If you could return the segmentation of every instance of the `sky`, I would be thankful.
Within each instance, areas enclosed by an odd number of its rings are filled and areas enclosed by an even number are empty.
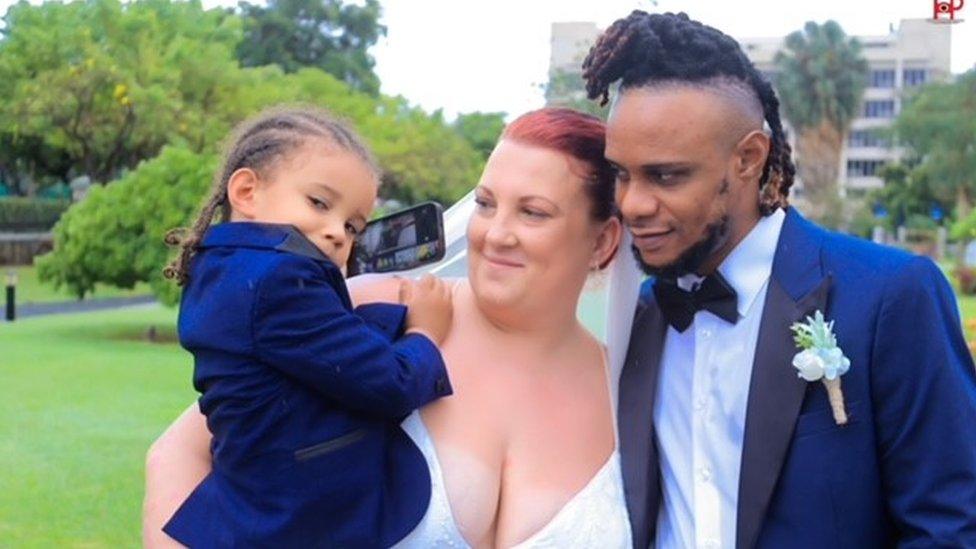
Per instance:
[[[382,0],[387,35],[372,49],[382,86],[381,91],[390,95],[400,95],[429,111],[441,108],[449,119],[462,112],[506,112],[510,118],[544,104],[542,86],[547,78],[550,50],[550,32],[552,22],[593,21],[601,28],[639,8],[648,11],[686,11],[690,16],[738,38],[781,37],[802,27],[806,21],[837,20],[849,35],[883,36],[903,18],[929,18],[933,11],[933,0],[810,0],[788,3],[781,0],[478,0]],[[956,16],[964,21],[952,26],[952,72],[960,73],[976,65],[976,2],[968,1]],[[206,7],[237,4],[235,0],[202,0]],[[0,13],[4,13],[13,0],[0,0]]]

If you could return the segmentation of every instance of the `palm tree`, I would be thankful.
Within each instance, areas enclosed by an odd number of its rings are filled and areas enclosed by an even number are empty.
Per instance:
[[[774,61],[778,69],[776,85],[786,117],[797,134],[798,171],[811,202],[810,216],[822,219],[836,213],[839,200],[837,191],[840,157],[846,133],[852,120],[857,117],[866,85],[868,65],[861,52],[860,42],[853,38],[849,38],[836,21],[828,21],[822,25],[808,21],[802,31],[795,31],[786,37],[785,49],[778,52]]]

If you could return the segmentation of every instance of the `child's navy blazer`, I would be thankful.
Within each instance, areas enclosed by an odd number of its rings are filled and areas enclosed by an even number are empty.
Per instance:
[[[353,311],[341,272],[309,240],[291,226],[231,222],[211,227],[193,261],[178,320],[180,341],[195,357],[194,385],[202,394],[199,402],[213,436],[213,469],[164,528],[170,536],[191,547],[375,547],[391,545],[407,534],[424,516],[430,497],[430,475],[422,454],[398,425],[405,414],[452,391],[440,353],[429,339],[416,333],[394,340],[402,331],[406,309],[398,305],[374,305]]]

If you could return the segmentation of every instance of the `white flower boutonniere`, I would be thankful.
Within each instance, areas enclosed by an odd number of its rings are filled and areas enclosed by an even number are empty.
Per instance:
[[[808,316],[805,322],[796,322],[791,326],[796,344],[802,351],[794,356],[792,364],[798,371],[798,376],[809,382],[822,381],[826,387],[835,422],[839,425],[845,425],[847,422],[840,377],[849,370],[850,361],[838,346],[833,331],[833,321],[827,322],[819,309],[812,317]]]

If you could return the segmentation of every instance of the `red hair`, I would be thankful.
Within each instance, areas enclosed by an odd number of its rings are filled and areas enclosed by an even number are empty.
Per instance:
[[[507,126],[501,137],[529,145],[537,146],[561,152],[583,163],[589,172],[585,175],[587,181],[586,190],[593,206],[592,213],[595,219],[602,221],[610,218],[614,212],[613,194],[614,190],[614,172],[604,157],[604,151],[606,140],[606,128],[604,123],[597,117],[567,108],[543,108],[522,115]]]

